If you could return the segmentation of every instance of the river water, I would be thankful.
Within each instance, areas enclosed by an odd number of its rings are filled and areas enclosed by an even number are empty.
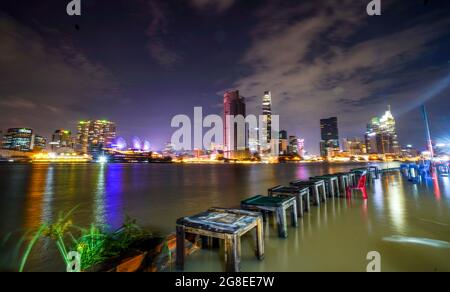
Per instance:
[[[297,179],[307,179],[312,176],[343,171],[362,166],[353,164],[251,164],[247,165],[187,164],[82,164],[62,165],[40,164],[0,164],[0,236],[9,239],[0,252],[1,269],[14,270],[17,263],[13,252],[20,235],[42,223],[54,220],[60,212],[65,212],[78,206],[72,220],[79,226],[87,226],[92,223],[107,224],[113,228],[119,227],[126,215],[136,218],[141,226],[165,234],[174,232],[176,219],[183,216],[193,215],[211,207],[238,207],[241,200],[256,194],[266,194],[268,188]],[[252,252],[253,244],[251,235],[243,239],[242,271],[365,271],[368,263],[367,254],[372,251],[380,252],[382,271],[450,271],[450,178],[428,179],[419,184],[413,184],[404,179],[397,173],[391,173],[371,184],[367,204],[359,199],[348,201],[344,199],[333,199],[319,209],[315,207],[301,220],[299,228],[289,228],[289,239],[278,239],[274,222],[269,222],[266,229],[265,260],[260,262],[255,259]],[[64,267],[52,244],[41,241],[31,256],[27,267],[28,271],[63,271]],[[221,252],[216,250],[203,250],[186,259],[186,271],[223,271]]]

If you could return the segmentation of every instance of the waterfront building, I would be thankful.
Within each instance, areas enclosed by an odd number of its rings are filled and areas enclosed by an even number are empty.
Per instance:
[[[291,136],[293,135],[289,136],[288,154],[288,155],[292,155],[294,156],[299,155],[299,150],[300,150],[298,146],[298,140],[299,140],[297,136]]]
[[[321,119],[320,122],[321,133],[320,152],[322,157],[324,158],[328,157],[333,156],[340,151],[339,136],[338,125],[338,121],[337,117],[333,117],[326,119]]]
[[[262,107],[263,113],[262,112],[263,122],[261,126],[261,131],[260,135],[261,139],[260,143],[261,151],[262,152],[270,150],[270,148],[272,137],[272,99],[271,92],[267,90],[264,94],[262,103]]]
[[[34,138],[35,138],[33,129],[27,128],[10,128],[3,136],[2,144],[2,148],[8,150],[21,151],[23,152],[32,151],[34,146]]]
[[[246,126],[244,133],[244,137],[239,137],[238,125],[235,122],[233,125],[229,125],[229,118],[231,118],[239,116],[246,117],[246,109],[245,98],[240,96],[238,89],[234,91],[227,91],[224,95],[224,154],[225,158],[232,159],[242,159],[250,157],[250,154],[248,150],[248,130]],[[229,127],[234,127],[233,129]]]
[[[105,120],[89,120],[85,121],[80,121],[78,127],[77,141],[83,154],[89,154],[94,156],[94,158],[102,153],[103,148],[110,148],[114,141],[116,137],[116,124],[113,122]]]
[[[402,157],[407,158],[415,158],[419,156],[421,152],[416,149],[411,145],[407,145],[404,149],[401,150]]]
[[[51,147],[51,151],[54,152],[70,152],[73,150],[74,146],[73,139],[71,131],[63,129],[58,129],[60,130],[56,130],[52,136],[52,141],[49,143]]]
[[[46,150],[47,146],[47,138],[44,137],[39,135],[35,135],[34,140],[33,150]]]
[[[288,153],[288,145],[289,147],[288,135],[287,131],[283,130],[281,130],[279,134],[279,151],[280,155],[287,155]]]
[[[260,145],[258,137],[259,137],[259,128],[255,128],[254,131],[254,133],[257,135],[254,137],[250,137],[249,135],[248,145],[249,143],[249,149],[251,153],[256,154],[254,153],[259,153],[260,149]]]
[[[351,155],[363,155],[367,153],[366,149],[366,145],[364,141],[362,139],[358,138],[345,138],[343,141],[343,145],[344,151],[350,154]]]
[[[381,118],[375,117],[368,124],[366,133],[365,138],[366,147],[369,154],[392,154],[399,155],[401,151],[396,130],[396,123],[391,111],[390,105],[385,113]]]

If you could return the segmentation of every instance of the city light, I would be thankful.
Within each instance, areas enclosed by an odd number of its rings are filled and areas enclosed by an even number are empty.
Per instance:
[[[97,161],[98,163],[103,164],[107,163],[108,162],[108,158],[105,156],[100,156]]]
[[[32,162],[37,163],[83,163],[90,162],[93,158],[88,155],[79,155],[75,153],[64,154],[48,153],[39,153],[32,156]]]

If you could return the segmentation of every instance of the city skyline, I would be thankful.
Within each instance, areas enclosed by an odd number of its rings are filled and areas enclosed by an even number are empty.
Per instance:
[[[118,134],[129,140],[135,135],[150,140],[155,149],[162,149],[171,136],[170,119],[177,114],[191,114],[193,106],[203,106],[206,114],[220,114],[223,94],[227,88],[236,88],[246,99],[248,113],[261,113],[261,95],[269,89],[273,97],[271,110],[281,116],[281,127],[291,134],[305,138],[307,152],[319,153],[320,134],[318,119],[331,116],[338,116],[340,137],[363,137],[368,117],[381,115],[388,104],[392,105],[397,122],[397,130],[401,146],[411,144],[420,149],[426,148],[426,137],[419,106],[426,101],[430,116],[431,132],[436,143],[448,142],[448,108],[450,57],[447,49],[450,20],[445,11],[449,4],[431,1],[425,6],[422,1],[403,2],[383,1],[383,21],[365,15],[365,3],[324,1],[296,4],[276,4],[271,1],[228,1],[228,6],[222,1],[207,2],[191,1],[116,1],[107,5],[101,1],[84,3],[82,17],[69,17],[65,12],[65,2],[48,0],[38,4],[3,2],[0,6],[0,31],[13,33],[2,33],[0,51],[0,69],[4,77],[0,102],[0,125],[3,131],[16,127],[30,127],[50,140],[55,129],[64,128],[75,132],[78,121],[91,118],[114,120],[118,125]],[[239,17],[243,11],[248,11],[248,18]],[[236,19],[232,24],[228,22],[229,17]]]

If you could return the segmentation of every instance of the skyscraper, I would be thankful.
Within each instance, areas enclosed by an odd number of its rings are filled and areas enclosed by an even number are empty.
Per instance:
[[[78,133],[77,138],[79,146],[80,145],[82,153],[86,154],[90,154],[95,157],[106,147],[110,147],[116,137],[116,127],[115,123],[110,121],[104,120],[90,120],[86,121],[80,121],[78,127]]]
[[[288,154],[296,156],[296,155],[300,155],[299,142],[299,138],[296,136],[289,136]]]
[[[62,129],[58,129],[60,130],[56,130],[52,136],[52,142],[50,142],[52,152],[56,152],[60,150],[66,150],[73,149],[74,145],[73,146],[73,141],[71,131]]]
[[[396,123],[394,118],[391,112],[391,107],[388,105],[388,109],[385,113],[381,118],[375,117],[370,122],[367,127],[366,138],[366,146],[368,154],[401,154],[401,149],[398,140],[396,129]]]
[[[47,146],[47,139],[44,137],[39,135],[35,135],[34,140],[33,150],[45,150]]]
[[[243,137],[238,135],[242,135],[241,131],[238,131],[238,123],[231,125],[230,118],[234,118],[238,116],[246,117],[246,109],[245,98],[240,96],[239,91],[235,90],[236,91],[227,91],[224,95],[224,154],[225,158],[233,159],[237,159],[242,157],[246,155],[246,151],[248,147],[248,133],[247,129],[244,129]]]
[[[280,155],[287,155],[288,153],[288,135],[287,131],[283,130],[282,129],[279,133],[279,149]]]
[[[333,152],[337,152],[340,150],[339,137],[338,125],[338,121],[337,117],[333,117],[326,119],[320,119],[321,134],[320,151],[322,157],[327,157],[333,154]]]
[[[366,146],[362,139],[358,138],[344,138],[343,141],[343,145],[344,151],[350,154],[351,155],[359,155],[366,154]]]
[[[28,152],[26,151],[32,151],[34,146],[34,141],[35,135],[34,137],[33,129],[27,128],[10,128],[4,135],[2,143],[2,149]]]
[[[263,124],[261,128],[261,139],[260,144],[262,149],[261,150],[263,151],[268,150],[271,144],[272,134],[272,108],[271,110],[272,102],[271,92],[267,91],[264,93],[262,105],[263,115]]]

